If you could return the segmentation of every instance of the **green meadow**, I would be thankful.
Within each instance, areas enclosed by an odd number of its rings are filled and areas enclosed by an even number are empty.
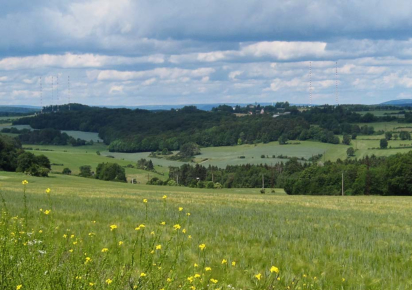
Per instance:
[[[34,178],[23,174],[0,172],[1,193],[3,198],[1,225],[2,244],[0,282],[2,289],[247,289],[410,289],[412,285],[410,274],[412,242],[410,238],[412,233],[410,211],[412,204],[411,197],[287,196],[278,188],[275,194],[261,194],[255,189],[217,189],[213,190],[178,187],[135,185],[53,174],[48,178]],[[28,180],[28,185],[22,185],[22,180]],[[52,189],[49,195],[44,191],[48,188]]]

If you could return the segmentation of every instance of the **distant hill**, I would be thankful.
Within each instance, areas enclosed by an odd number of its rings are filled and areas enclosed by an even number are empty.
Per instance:
[[[397,100],[392,100],[378,104],[381,105],[386,105],[403,106],[412,106],[412,99],[395,99]]]
[[[32,113],[39,111],[41,109],[40,107],[32,106],[23,106],[25,105],[14,106],[0,105],[0,113],[17,113],[21,114]]]

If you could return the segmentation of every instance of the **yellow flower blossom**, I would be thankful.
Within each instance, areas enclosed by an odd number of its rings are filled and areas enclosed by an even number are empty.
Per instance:
[[[191,214],[190,213],[186,213],[186,216],[190,216]]]
[[[85,264],[86,264],[92,261],[93,260],[89,257],[86,257]]]
[[[225,259],[223,259],[221,263],[222,264],[227,264],[227,260]]]
[[[40,235],[43,231],[41,230],[39,230]]]
[[[155,252],[153,249],[150,253],[150,254],[154,254]]]
[[[91,231],[88,235],[92,237],[93,236],[96,234],[92,232]]]
[[[186,233],[186,229],[183,229],[182,232],[183,233],[185,234]]]
[[[211,271],[213,269],[210,267],[205,267],[205,271],[208,272],[206,271]]]
[[[156,250],[161,250],[162,246],[160,244],[156,246]]]
[[[186,279],[191,283],[193,282],[194,278],[191,276]]]
[[[89,286],[93,287],[95,284],[96,283],[90,282],[89,281]]]
[[[75,235],[73,233],[70,237],[71,239],[75,237]]]
[[[188,239],[192,239],[192,236],[190,235],[188,235]]]
[[[155,235],[155,232],[153,231],[149,234],[154,235]]]
[[[176,230],[177,230],[181,228],[182,227],[178,224],[176,224],[172,227]]]
[[[73,249],[70,249],[69,252],[72,253],[73,251]]]
[[[218,283],[218,280],[212,278],[211,277],[210,282],[214,284]]]
[[[147,199],[143,199],[143,203],[147,203],[149,201]]]
[[[273,273],[274,273],[278,274],[279,273],[279,269],[277,267],[273,266],[270,268],[270,272]]]
[[[108,285],[110,285],[113,281],[114,280],[108,279],[105,281],[107,284]]]
[[[51,189],[49,188],[48,188],[44,191],[48,194],[52,193],[51,192]]]
[[[198,265],[197,263],[194,263],[194,266],[195,268],[199,266]]]
[[[234,261],[233,260],[231,264],[233,267],[236,266],[236,262]]]
[[[254,276],[257,280],[261,280],[262,275],[263,274],[259,273]]]
[[[108,248],[104,248],[100,251],[103,253],[107,252],[110,250]]]
[[[169,283],[173,281],[172,280],[171,278],[167,278],[167,280],[165,280]]]
[[[142,272],[140,275],[140,277],[146,277],[147,276],[146,273]]]
[[[21,283],[20,285],[17,285],[16,290],[20,290],[22,287]]]
[[[112,231],[116,229],[117,229],[117,225],[114,225],[114,224],[110,226],[111,231]]]
[[[191,286],[190,289],[192,290],[196,290],[196,287],[195,286]]]
[[[201,276],[201,275],[196,273],[194,276],[194,278],[200,278]]]
[[[345,282],[345,278],[342,278],[342,282]]]
[[[43,209],[41,208],[38,210],[41,212],[43,212]]]
[[[50,214],[51,210],[45,210],[44,213],[46,215]]]
[[[160,223],[160,225],[164,225],[163,226],[167,223],[163,221],[163,222]]]
[[[183,209],[183,207],[179,207],[178,209],[180,213]]]
[[[276,279],[279,281],[282,279],[279,277]]]
[[[28,181],[27,180],[23,180],[22,183],[24,185],[28,184]]]
[[[75,241],[74,240],[73,245],[76,245],[77,243],[77,241]]]
[[[167,197],[165,194],[162,198],[162,199],[166,199]]]
[[[206,247],[206,245],[204,244],[200,244],[199,247],[202,252]]]
[[[119,241],[118,244],[119,246],[123,245],[123,241]]]

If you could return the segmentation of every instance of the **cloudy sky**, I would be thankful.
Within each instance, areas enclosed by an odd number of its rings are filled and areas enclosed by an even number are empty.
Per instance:
[[[314,104],[336,104],[336,83],[338,83],[338,102],[372,104],[394,99],[412,98],[412,1],[330,1],[270,0],[266,1],[184,0],[168,1],[146,0],[46,1],[0,0],[0,105],[40,105],[40,76],[43,84],[43,104],[58,103],[68,103],[68,79],[70,75],[71,101],[91,105],[142,105],[267,102],[286,101],[293,103],[309,103],[309,67],[312,63],[312,96]],[[336,62],[339,76],[336,80]],[[55,85],[52,93],[52,78]]]

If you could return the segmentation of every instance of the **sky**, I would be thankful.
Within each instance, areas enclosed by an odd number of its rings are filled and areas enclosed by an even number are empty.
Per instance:
[[[178,0],[172,1],[150,0],[116,0],[46,1],[0,0],[0,105],[36,105],[65,104],[69,101],[90,105],[135,106],[142,105],[277,102],[324,104],[375,104],[389,100],[412,98],[412,5],[411,1],[300,0],[262,1],[230,0]]]

